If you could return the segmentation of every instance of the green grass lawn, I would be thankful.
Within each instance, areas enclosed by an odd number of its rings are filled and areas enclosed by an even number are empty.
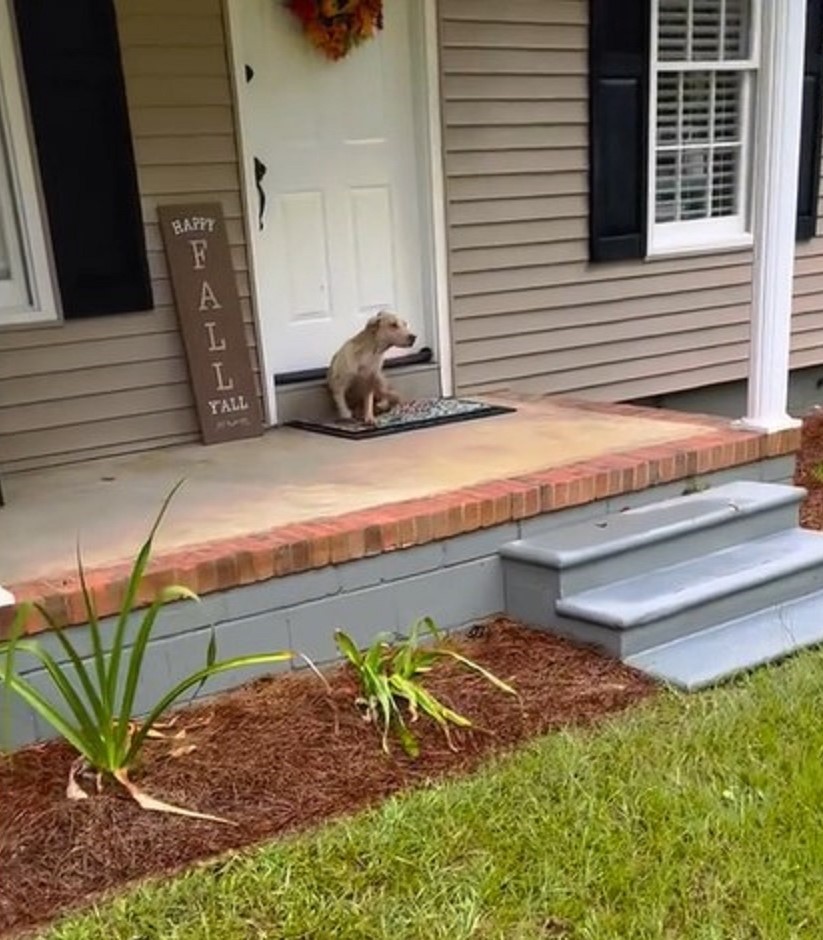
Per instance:
[[[461,940],[468,937],[534,940],[559,937],[625,940],[729,938],[822,938],[823,926],[823,654],[817,652],[762,671],[730,687],[691,697],[667,695],[596,730],[551,735],[470,780],[434,787],[391,801],[373,812],[134,893],[52,930],[49,940],[246,940],[253,938]]]

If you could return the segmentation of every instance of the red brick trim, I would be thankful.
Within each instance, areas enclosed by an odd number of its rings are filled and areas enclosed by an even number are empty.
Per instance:
[[[409,500],[309,522],[278,527],[267,532],[203,543],[156,556],[141,592],[141,602],[148,603],[159,585],[181,582],[202,595],[436,541],[518,520],[644,489],[648,487],[796,452],[800,443],[800,429],[766,434],[732,428],[728,421],[631,406],[574,401],[573,407],[604,413],[704,425],[707,431],[678,441],[610,454],[509,479],[498,480],[425,498]],[[18,601],[39,600],[60,626],[85,623],[82,595],[76,574],[8,586]],[[125,590],[128,567],[121,564],[96,568],[87,574],[99,617],[117,613]],[[31,634],[47,628],[39,614],[26,625]]]

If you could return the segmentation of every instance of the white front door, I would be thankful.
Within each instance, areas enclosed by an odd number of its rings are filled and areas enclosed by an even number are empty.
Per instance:
[[[247,174],[259,180],[259,192],[251,191],[251,226],[255,236],[255,273],[262,339],[269,372],[282,373],[325,367],[336,349],[376,311],[388,306],[410,321],[421,345],[428,345],[431,331],[426,310],[429,293],[427,239],[422,155],[426,153],[424,129],[415,104],[415,96],[424,101],[424,79],[414,64],[415,0],[391,0],[386,4],[384,30],[337,62],[327,61],[305,38],[295,17],[278,0],[239,0],[238,54],[247,76],[240,89]]]

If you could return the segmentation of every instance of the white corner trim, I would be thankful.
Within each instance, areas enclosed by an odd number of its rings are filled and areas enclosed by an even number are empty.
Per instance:
[[[747,413],[742,425],[752,429],[775,430],[797,426],[787,411],[796,218],[800,148],[806,15],[806,0],[783,0],[763,4],[762,63],[758,92],[754,161],[752,301]]]
[[[14,595],[12,593],[0,586],[0,608],[6,607],[14,605],[15,601]]]
[[[451,325],[448,260],[445,178],[443,160],[442,121],[442,104],[440,91],[438,14],[436,0],[424,0],[425,59],[429,150],[429,176],[432,220],[434,293],[437,343],[437,355],[442,396],[450,396],[454,393],[453,340]]]
[[[254,208],[257,198],[254,179],[249,163],[251,156],[247,143],[248,129],[244,120],[245,109],[241,106],[240,96],[245,85],[245,64],[242,60],[240,44],[241,29],[240,16],[240,0],[223,0],[223,16],[226,34],[226,44],[230,67],[235,134],[237,142],[244,230],[249,271],[250,295],[256,335],[266,422],[270,427],[277,424],[277,408],[273,365],[267,358],[267,344],[262,341],[263,333],[259,292],[259,280],[255,274],[257,268],[256,241],[252,229],[253,221],[256,217]]]

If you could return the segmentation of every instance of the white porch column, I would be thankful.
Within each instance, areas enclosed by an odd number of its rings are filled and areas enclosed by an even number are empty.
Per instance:
[[[806,0],[766,0],[760,6],[763,15],[760,75],[758,79],[753,195],[754,256],[747,415],[741,423],[748,428],[773,431],[798,425],[787,413],[789,354],[803,84],[806,15]]]

